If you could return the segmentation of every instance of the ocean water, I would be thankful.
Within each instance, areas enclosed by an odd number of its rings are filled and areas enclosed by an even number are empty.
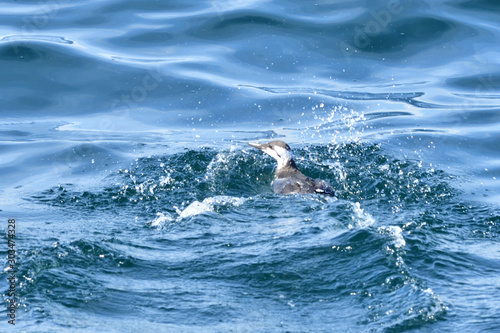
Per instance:
[[[19,332],[500,332],[500,39],[499,2],[491,0],[407,1],[268,1],[264,0],[156,1],[31,1],[21,0],[0,4],[0,216],[2,268],[0,282],[4,304],[0,309],[0,331]],[[336,198],[311,195],[274,195],[270,189],[276,162],[246,143],[282,139],[292,147],[298,167],[309,176],[328,180],[336,190]],[[13,287],[9,279],[9,219],[15,219],[15,281]],[[8,308],[12,287],[15,291],[15,312]],[[15,326],[8,322],[15,313]]]

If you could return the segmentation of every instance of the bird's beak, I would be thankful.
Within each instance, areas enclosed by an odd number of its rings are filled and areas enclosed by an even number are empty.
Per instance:
[[[260,150],[264,150],[265,148],[269,148],[269,145],[266,143],[261,144],[257,143],[248,143],[248,145],[249,145]]]

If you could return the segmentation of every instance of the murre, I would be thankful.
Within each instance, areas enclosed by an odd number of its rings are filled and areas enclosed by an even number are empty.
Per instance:
[[[327,181],[318,179],[313,179],[304,175],[297,167],[290,148],[285,142],[278,140],[267,143],[247,143],[251,146],[263,151],[277,160],[278,164],[276,172],[276,178],[272,183],[273,192],[279,194],[290,194],[295,193],[302,194],[319,193],[332,196],[334,195],[334,191]]]

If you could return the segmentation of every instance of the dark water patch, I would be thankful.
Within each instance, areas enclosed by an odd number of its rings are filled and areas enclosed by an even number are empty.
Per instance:
[[[195,9],[196,7],[193,3],[193,1],[187,1],[180,3],[164,3],[158,2],[150,3],[139,1],[131,1],[127,3],[127,6],[123,6],[123,4],[118,3],[108,4],[104,4],[100,9],[101,12],[107,14],[117,14],[124,11],[132,13],[138,12],[168,12],[174,10],[181,12],[187,11],[189,9]]]
[[[0,135],[4,136],[8,138],[11,137],[16,137],[14,138],[21,137],[26,137],[31,135],[32,134],[31,132],[15,130],[2,130],[4,131],[0,131]]]
[[[497,10],[500,8],[500,4],[497,1],[493,0],[485,0],[473,1],[467,0],[463,0],[461,1],[450,1],[449,4],[455,6],[468,9],[468,10],[481,11],[486,11],[488,12]]]
[[[404,21],[395,22],[395,29],[401,34],[408,38],[410,43],[414,43],[418,41],[422,41],[426,42],[440,37],[446,32],[455,28],[455,26],[450,22],[443,19],[437,19],[425,17],[417,18],[408,19]]]
[[[397,56],[397,54],[406,48],[416,48],[417,45],[427,45],[439,39],[448,31],[455,29],[455,25],[448,21],[441,19],[436,19],[423,17],[419,18],[406,18],[403,20],[397,19],[388,21],[385,17],[379,16],[379,23],[373,17],[367,18],[366,23],[363,30],[359,28],[353,30],[357,32],[347,40],[353,40],[358,52],[366,54],[371,54],[376,53]],[[382,30],[381,21],[387,27]]]
[[[145,43],[158,42],[166,42],[171,39],[172,39],[172,37],[169,33],[159,30],[161,31],[150,31],[142,33],[137,32],[136,34],[127,38],[129,40],[135,42]]]
[[[272,27],[282,27],[285,25],[283,19],[272,18],[261,15],[251,15],[247,14],[243,15],[232,14],[231,16],[227,15],[224,15],[223,19],[214,26],[214,29],[229,30],[233,29],[238,26],[255,25],[267,26]]]
[[[490,94],[498,92],[500,89],[500,73],[496,72],[487,72],[489,73],[477,74],[468,76],[456,77],[451,78],[447,79],[446,83],[458,88],[461,88],[467,90],[473,90],[478,97],[480,97],[484,94]]]
[[[0,55],[4,61],[13,61],[20,62],[18,61],[27,62],[34,61],[42,59],[45,57],[45,53],[41,50],[34,47],[19,45],[16,43],[4,43],[0,49]]]

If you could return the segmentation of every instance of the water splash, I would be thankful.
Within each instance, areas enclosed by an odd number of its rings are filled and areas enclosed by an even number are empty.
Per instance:
[[[383,234],[389,234],[393,239],[393,244],[395,248],[400,249],[405,247],[406,246],[406,242],[403,236],[403,234],[402,229],[398,226],[383,226],[378,228],[379,232]]]
[[[234,207],[238,207],[244,204],[247,199],[227,196],[216,196],[207,198],[201,201],[195,201],[191,203],[185,208],[183,209],[176,206],[173,206],[177,215],[176,219],[168,212],[158,212],[153,220],[149,224],[154,227],[161,227],[170,222],[177,221],[177,222],[202,214],[212,212],[216,212],[219,208],[231,206]]]
[[[369,227],[373,225],[375,222],[375,218],[374,220],[373,216],[366,212],[362,209],[359,202],[357,202],[352,204],[352,206],[354,214],[352,217],[353,221],[353,224],[349,224],[349,229],[352,229],[356,227],[363,228]]]

